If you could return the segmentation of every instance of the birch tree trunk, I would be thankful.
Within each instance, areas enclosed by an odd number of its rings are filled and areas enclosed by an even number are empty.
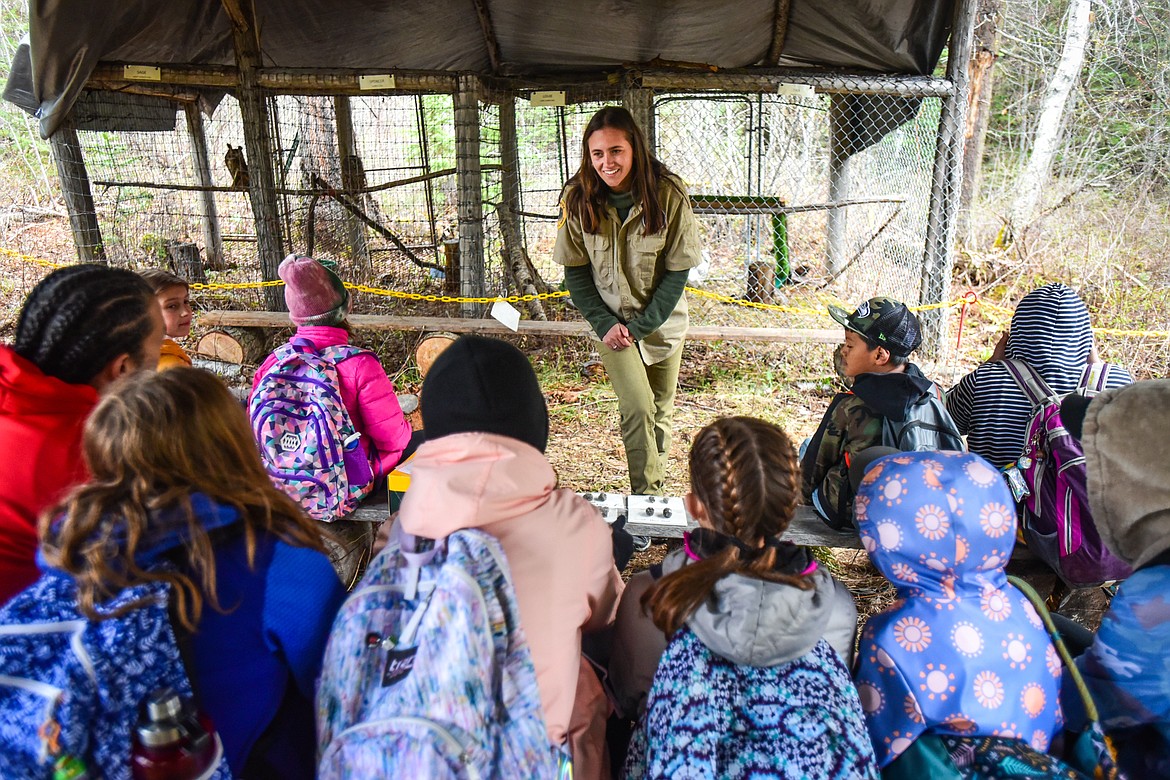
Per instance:
[[[1067,31],[1060,61],[1046,91],[1029,161],[1017,187],[1018,195],[1011,208],[1004,243],[1009,243],[1012,235],[1024,231],[1035,217],[1044,188],[1047,184],[1052,163],[1058,149],[1063,118],[1084,63],[1090,23],[1090,0],[1070,0]]]

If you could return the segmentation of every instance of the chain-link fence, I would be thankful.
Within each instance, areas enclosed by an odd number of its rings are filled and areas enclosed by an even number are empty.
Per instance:
[[[657,156],[686,182],[701,225],[705,263],[691,275],[693,325],[821,327],[824,299],[853,301],[881,293],[919,304],[925,289],[947,290],[946,280],[927,288],[924,262],[942,103],[949,85],[940,79],[815,77],[779,85],[746,75],[741,86],[725,77],[718,91],[697,91],[693,76],[672,87],[667,73],[651,89],[603,83],[539,92],[473,83],[472,92],[361,95],[268,95],[268,137],[276,199],[274,218],[282,249],[336,259],[346,279],[385,288],[426,294],[490,296],[556,290],[562,273],[552,262],[560,187],[581,165],[582,132],[590,116],[602,105],[625,102],[645,126]],[[74,213],[74,236],[92,252],[132,268],[167,263],[198,282],[261,280],[248,154],[239,104],[230,95],[182,101],[90,90],[74,109],[72,127],[53,139],[57,154],[76,156],[61,184]],[[389,299],[369,304],[371,310],[404,313],[456,313],[456,307]],[[530,304],[532,316],[574,317],[562,298]],[[264,293],[231,291],[216,305],[264,306]],[[463,305],[464,315],[483,311]]]

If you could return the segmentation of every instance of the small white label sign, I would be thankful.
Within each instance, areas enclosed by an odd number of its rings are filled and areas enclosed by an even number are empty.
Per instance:
[[[518,331],[518,327],[520,320],[520,312],[504,299],[497,299],[492,306],[491,313],[492,317],[500,322],[514,332]]]
[[[532,106],[564,106],[566,103],[566,95],[565,91],[536,91],[531,94],[530,101]]]
[[[777,95],[805,98],[811,98],[815,97],[815,90],[813,86],[804,84],[780,83],[777,88]]]
[[[395,89],[395,76],[392,74],[379,74],[377,75],[365,75],[359,76],[359,89],[363,90],[386,90]]]
[[[128,65],[124,67],[124,78],[130,80],[161,81],[161,68],[152,66],[138,65]]]

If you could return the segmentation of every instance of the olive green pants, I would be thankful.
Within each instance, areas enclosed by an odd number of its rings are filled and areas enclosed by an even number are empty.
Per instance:
[[[663,495],[666,459],[670,443],[672,422],[679,370],[683,351],[681,346],[667,360],[646,366],[636,345],[620,351],[614,351],[602,344],[598,344],[600,355],[619,402],[622,437],[626,453],[632,494]]]

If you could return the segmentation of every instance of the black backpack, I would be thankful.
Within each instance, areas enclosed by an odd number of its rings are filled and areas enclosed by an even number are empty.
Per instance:
[[[884,416],[882,426],[882,446],[889,447],[902,451],[925,451],[936,450],[967,451],[956,425],[941,399],[937,386],[932,384],[930,391],[910,408],[904,421],[894,421]]]

